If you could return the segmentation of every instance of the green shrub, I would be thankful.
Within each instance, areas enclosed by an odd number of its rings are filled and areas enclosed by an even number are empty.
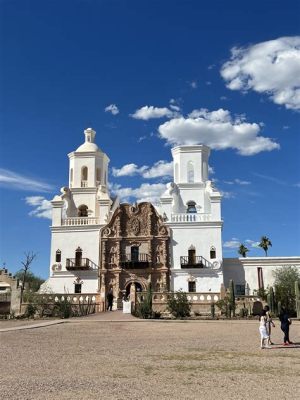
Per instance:
[[[169,295],[168,299],[167,308],[171,313],[173,315],[177,318],[182,318],[190,316],[191,307],[191,303],[188,301],[186,293],[185,293],[180,290],[181,291],[177,291],[174,295],[173,293]]]
[[[25,314],[25,317],[29,318],[33,318],[37,310],[37,308],[35,304],[31,303],[30,302],[27,306]]]

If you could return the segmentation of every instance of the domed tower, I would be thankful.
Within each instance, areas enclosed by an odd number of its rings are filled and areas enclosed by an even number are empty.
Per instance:
[[[113,212],[112,207],[112,202],[107,189],[108,183],[107,179],[109,158],[95,143],[96,132],[91,128],[84,130],[85,142],[74,151],[68,154],[69,160],[69,186],[61,188],[61,194],[54,197],[52,201],[51,251],[50,272],[50,278],[47,282],[53,292],[60,293],[67,292],[72,293],[80,287],[81,293],[96,293],[98,288],[98,277],[100,234],[100,230],[109,220],[110,216]]]
[[[182,145],[172,148],[174,168],[174,181],[167,185],[167,189],[160,200],[159,212],[163,215],[167,225],[171,228],[172,236],[174,245],[171,252],[171,271],[172,277],[171,286],[175,291],[181,289],[187,292],[191,291],[200,292],[215,292],[217,297],[223,282],[222,259],[222,230],[223,222],[221,218],[221,194],[213,185],[208,176],[208,163],[210,152],[210,148],[204,145]]]

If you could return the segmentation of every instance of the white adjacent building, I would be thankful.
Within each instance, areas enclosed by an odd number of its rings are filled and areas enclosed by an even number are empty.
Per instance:
[[[174,170],[174,181],[166,185],[166,189],[155,208],[170,232],[169,263],[170,289],[174,291],[182,290],[186,292],[209,293],[218,293],[228,286],[230,278],[235,281],[237,294],[253,295],[259,288],[273,285],[274,280],[273,271],[278,267],[291,265],[300,268],[300,257],[255,257],[222,259],[222,236],[221,195],[208,178],[210,149],[204,145],[175,146],[172,151]],[[50,277],[42,286],[41,291],[59,293],[89,293],[99,294],[100,282],[99,282],[101,263],[101,236],[103,228],[109,224],[114,214],[119,212],[119,200],[111,198],[108,189],[108,172],[109,158],[95,143],[96,132],[90,128],[84,130],[85,142],[69,155],[69,186],[61,188],[61,194],[54,197],[52,201],[53,210],[51,234]],[[115,268],[122,268],[122,264]]]

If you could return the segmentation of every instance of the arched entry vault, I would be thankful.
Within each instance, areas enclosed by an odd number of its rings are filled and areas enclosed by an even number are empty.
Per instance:
[[[136,292],[138,292],[145,291],[147,288],[145,284],[145,283],[140,280],[130,280],[125,284],[125,288],[126,294],[125,292],[126,297],[128,297],[130,293],[132,284],[134,284]]]

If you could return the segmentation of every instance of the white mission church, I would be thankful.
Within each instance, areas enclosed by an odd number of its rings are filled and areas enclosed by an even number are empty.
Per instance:
[[[208,163],[210,150],[206,145],[179,146],[172,148],[174,171],[174,181],[168,184],[158,204],[142,203],[133,205],[120,203],[118,198],[111,198],[108,187],[108,172],[109,158],[95,143],[96,132],[90,128],[84,130],[85,142],[69,155],[69,185],[61,189],[61,194],[55,196],[52,201],[53,210],[51,232],[50,276],[40,290],[61,294],[85,293],[99,295],[104,299],[108,291],[112,289],[115,299],[115,308],[119,304],[118,300],[127,295],[133,286],[137,291],[145,290],[150,282],[156,292],[175,291],[181,290],[201,294],[212,293],[216,300],[223,289],[228,287],[230,278],[234,280],[237,294],[252,295],[259,289],[273,284],[273,270],[279,267],[292,265],[300,268],[300,257],[267,257],[223,258],[222,251],[222,227],[221,204],[222,196],[209,179],[208,174]]]

